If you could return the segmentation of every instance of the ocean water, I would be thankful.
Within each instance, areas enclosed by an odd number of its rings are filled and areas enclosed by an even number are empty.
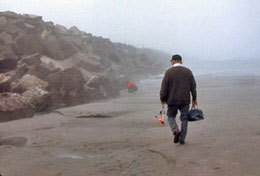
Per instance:
[[[185,64],[185,62],[183,65],[191,69],[194,75],[197,76],[205,75],[226,76],[260,76],[260,60],[224,60],[222,61],[201,61],[190,63]],[[163,77],[164,73],[161,74],[156,76],[150,77],[155,79],[158,78],[158,79]],[[169,63],[169,67],[170,69],[170,65]]]
[[[227,76],[260,76],[260,60],[226,60],[222,61],[209,61],[193,63],[187,64],[187,68],[188,67],[193,71],[194,75],[208,75]]]

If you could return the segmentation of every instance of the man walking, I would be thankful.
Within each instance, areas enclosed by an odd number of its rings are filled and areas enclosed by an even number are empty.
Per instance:
[[[191,97],[190,94],[192,94],[192,106],[197,105],[197,101],[196,84],[194,77],[190,69],[186,68],[187,67],[182,66],[182,57],[179,55],[173,55],[171,60],[172,68],[168,69],[165,73],[161,86],[160,95],[161,105],[167,104],[168,106],[167,117],[168,115],[168,121],[174,136],[174,143],[180,142],[181,145],[185,144],[185,140],[187,132],[188,123],[188,119],[187,115],[189,110],[190,101]],[[181,122],[181,131],[180,131],[175,119],[178,111],[179,110],[181,114],[180,118]]]

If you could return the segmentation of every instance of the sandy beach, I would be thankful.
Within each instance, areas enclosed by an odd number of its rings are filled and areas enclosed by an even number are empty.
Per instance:
[[[125,94],[115,99],[56,110],[55,112],[36,115],[32,118],[13,121],[0,124],[0,175],[5,176],[116,176],[152,175],[174,176],[260,176],[260,77],[254,76],[229,77],[215,76],[196,76],[198,87],[198,98],[199,108],[203,109],[205,117],[203,121],[189,123],[188,133],[185,145],[174,144],[168,122],[164,125],[158,124],[156,116],[160,110],[159,93],[161,79],[149,79],[139,82],[139,91],[132,95]]]

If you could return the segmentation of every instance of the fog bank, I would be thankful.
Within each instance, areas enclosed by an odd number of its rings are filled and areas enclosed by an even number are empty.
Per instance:
[[[81,29],[98,36],[109,38],[113,41],[131,44],[140,47],[149,47],[163,50],[172,53],[179,53],[189,60],[205,59],[210,60],[237,59],[260,59],[260,40],[258,36],[260,32],[260,18],[259,14],[260,8],[260,2],[249,0],[240,1],[234,0],[220,0],[216,1],[198,0],[163,0],[145,0],[141,1],[137,0],[73,0],[58,0],[54,1],[50,0],[43,1],[37,0],[32,1],[26,0],[0,0],[0,11],[14,11],[18,13],[24,13],[37,14],[43,16],[45,20],[49,20],[68,27],[76,25]]]

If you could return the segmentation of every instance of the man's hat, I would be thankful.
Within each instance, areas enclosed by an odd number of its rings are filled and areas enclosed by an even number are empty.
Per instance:
[[[176,54],[177,55],[173,55],[171,61],[182,61],[182,57],[180,55]]]

